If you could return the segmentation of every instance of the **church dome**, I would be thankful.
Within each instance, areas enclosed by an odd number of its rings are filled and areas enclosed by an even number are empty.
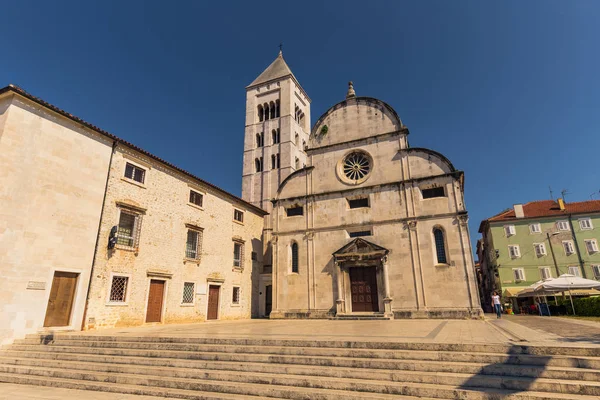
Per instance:
[[[386,103],[378,99],[370,97],[357,97],[351,81],[346,99],[329,108],[318,120],[312,128],[310,136],[310,148],[315,148],[361,139],[386,133],[394,132],[406,129],[395,110]]]

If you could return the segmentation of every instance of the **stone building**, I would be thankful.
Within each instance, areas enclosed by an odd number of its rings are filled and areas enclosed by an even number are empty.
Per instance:
[[[278,57],[246,88],[246,116],[243,163],[242,190],[242,198],[270,213],[272,209],[271,201],[275,196],[280,185],[290,174],[304,167],[307,159],[305,148],[308,142],[310,127],[310,99],[286,63],[280,50]],[[263,251],[264,268],[259,271],[254,286],[259,298],[255,315],[262,317],[269,316],[272,303],[272,254],[271,247],[272,219],[267,215],[264,222]]]
[[[13,86],[0,89],[0,275],[0,344],[36,331],[43,327],[62,327],[66,329],[80,329],[89,281],[113,139],[58,112]]]
[[[88,301],[86,328],[97,328],[138,325],[149,323],[197,322],[207,319],[242,319],[251,317],[252,297],[252,272],[259,269],[262,250],[263,211],[189,175],[168,167],[162,162],[130,147],[119,145],[115,148],[110,170],[97,250]]]
[[[291,104],[308,98],[280,54],[271,66],[248,88],[247,103],[243,198],[268,209],[265,240],[273,247],[265,251],[265,264],[272,264],[272,270],[263,271],[260,282],[261,306],[260,313],[275,318],[321,318],[369,313],[384,318],[477,317],[481,312],[474,270],[463,192],[463,172],[455,169],[448,159],[433,150],[409,147],[407,138],[409,133],[394,110],[384,102],[370,97],[357,97],[351,83],[346,99],[330,108],[312,128],[306,145],[299,148],[294,141],[295,129],[306,128],[308,121],[298,127]],[[260,157],[267,158],[277,150],[264,144],[255,133],[271,130],[271,125],[281,126],[282,140],[290,143],[281,164],[260,167]],[[276,111],[267,122],[261,117],[272,100]],[[291,162],[294,153],[306,160],[305,165]],[[301,110],[308,117],[309,103]]]
[[[230,319],[249,318],[258,298],[252,291],[252,274],[262,268],[262,234],[265,211],[167,162],[11,85],[0,90],[0,253],[0,342],[5,343],[41,329],[72,330],[161,322],[201,321],[208,318]]]

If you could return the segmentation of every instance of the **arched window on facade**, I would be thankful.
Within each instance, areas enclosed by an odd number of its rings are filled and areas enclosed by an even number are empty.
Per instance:
[[[279,118],[280,116],[280,101],[278,100],[276,100],[276,117]]]
[[[291,245],[291,265],[292,273],[299,273],[298,244],[294,241]]]
[[[296,156],[295,161],[295,169],[298,170],[299,168],[299,160]]]
[[[279,152],[276,156],[276,168],[280,168],[280,157]]]
[[[442,229],[437,227],[433,229],[433,233],[435,244],[437,260],[437,264],[447,264],[447,259],[445,246],[445,242],[444,233]]]
[[[277,143],[280,143],[280,128],[277,128],[277,133],[276,131],[277,137]]]
[[[267,120],[269,119],[270,112],[269,109],[269,105],[266,103],[263,104],[264,112],[264,119]]]
[[[271,157],[271,163],[272,167],[270,168],[275,169],[276,167],[276,156],[273,154]]]
[[[259,122],[262,122],[264,119],[264,110],[262,105],[258,105],[258,112]]]
[[[276,116],[276,109],[275,104],[274,102],[270,102],[269,106],[270,108],[270,119],[274,119]]]
[[[299,136],[296,132],[295,137],[295,144],[297,148],[299,145]]]
[[[277,144],[278,143],[277,140],[277,132],[274,128],[272,131],[272,142],[273,144]]]
[[[261,147],[262,146],[261,135],[262,134],[258,133],[256,135],[256,145],[257,147]]]
[[[302,150],[304,151],[306,148],[306,142],[304,139],[302,142]]]
[[[259,158],[256,158],[255,161],[255,171],[257,172],[261,172],[261,162]]]

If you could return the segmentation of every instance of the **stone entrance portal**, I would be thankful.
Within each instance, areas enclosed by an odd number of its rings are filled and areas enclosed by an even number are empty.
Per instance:
[[[376,313],[383,310],[384,316],[393,318],[391,304],[392,300],[390,296],[387,257],[389,250],[360,238],[356,238],[333,254],[337,279],[336,315],[346,315],[356,313],[372,312]]]
[[[376,269],[372,267],[354,267],[349,269],[350,280],[351,284],[352,302],[352,312],[377,312],[379,311],[376,275]]]

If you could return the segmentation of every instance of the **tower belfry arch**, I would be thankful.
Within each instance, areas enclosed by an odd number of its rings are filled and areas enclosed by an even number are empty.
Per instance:
[[[307,164],[307,156],[303,145],[309,142],[310,128],[310,99],[284,59],[282,51],[283,43],[280,43],[277,57],[246,89],[246,113],[242,185],[242,198],[247,201],[271,213],[273,208],[271,200],[275,198],[280,184],[291,174]],[[271,244],[272,215],[266,215],[264,223],[262,264],[268,267],[272,264]]]

